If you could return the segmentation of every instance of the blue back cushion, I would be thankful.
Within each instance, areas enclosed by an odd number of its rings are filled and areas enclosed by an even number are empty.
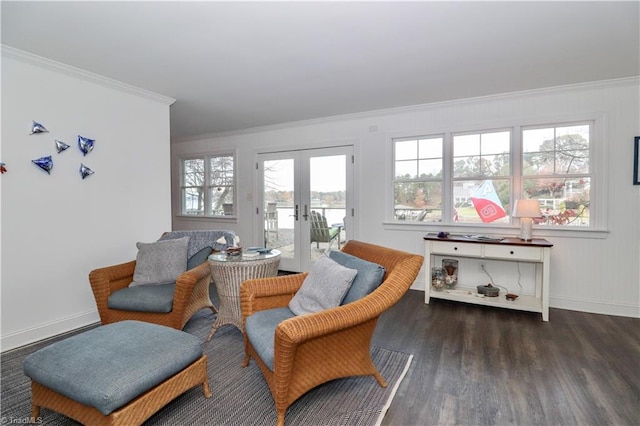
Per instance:
[[[200,265],[207,260],[209,255],[213,252],[213,248],[208,246],[203,248],[194,254],[188,259],[187,264],[187,270],[190,270]]]
[[[375,290],[382,282],[386,272],[384,267],[375,263],[370,262],[340,251],[330,251],[329,256],[338,263],[348,268],[357,270],[358,272],[349,290],[340,305],[344,305],[360,299],[366,296]]]

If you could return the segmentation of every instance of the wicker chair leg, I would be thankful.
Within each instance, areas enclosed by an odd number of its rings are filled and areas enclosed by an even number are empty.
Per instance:
[[[387,383],[380,374],[376,369],[374,376],[380,387],[385,388],[387,387]]]
[[[284,426],[285,424],[285,418],[286,410],[285,408],[285,412],[282,413],[278,412],[277,415],[277,426]]]
[[[36,422],[37,420],[40,416],[40,406],[36,405],[32,405],[32,414],[31,416],[32,422]]]
[[[206,398],[210,398],[212,395],[209,384],[208,379],[206,379],[203,383],[203,391],[204,395]]]
[[[242,367],[247,367],[249,365],[250,361],[250,356],[247,354],[244,359],[242,365]]]

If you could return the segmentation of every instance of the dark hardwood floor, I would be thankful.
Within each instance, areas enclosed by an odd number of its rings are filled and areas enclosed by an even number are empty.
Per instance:
[[[373,341],[375,345],[415,355],[413,361],[383,421],[384,425],[640,425],[640,319],[585,313],[551,308],[549,322],[543,322],[540,314],[507,310],[433,299],[428,306],[424,304],[424,292],[410,290],[399,302],[381,317]]]

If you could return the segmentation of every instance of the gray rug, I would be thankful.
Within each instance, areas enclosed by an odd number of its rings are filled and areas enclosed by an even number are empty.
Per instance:
[[[242,335],[235,327],[225,326],[219,330],[211,341],[204,346],[208,359],[208,371],[212,397],[208,399],[204,398],[201,387],[194,388],[176,399],[148,420],[144,425],[266,425],[275,425],[276,417],[273,399],[258,367],[253,361],[245,368],[240,367],[244,356]],[[313,389],[289,407],[286,417],[286,426],[305,425],[379,425],[394,395],[412,360],[413,356],[373,346],[372,351],[373,360],[388,384],[388,388],[380,388],[373,377],[357,377],[335,380]],[[24,423],[31,413],[29,379],[21,372],[24,356],[54,342],[55,339],[2,353],[1,391],[3,424]],[[215,316],[202,310],[187,325],[184,330],[205,339]],[[57,413],[43,408],[39,424],[52,425],[75,425],[79,423]]]

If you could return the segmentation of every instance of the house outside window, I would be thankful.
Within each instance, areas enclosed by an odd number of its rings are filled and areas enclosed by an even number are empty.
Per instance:
[[[182,160],[181,188],[182,214],[192,216],[236,216],[235,190],[234,155],[230,154],[213,155],[201,156]]]
[[[441,135],[393,138],[393,217],[395,221],[438,222],[448,224],[512,224],[511,209],[514,200],[525,198],[538,199],[543,216],[534,220],[539,226],[593,228],[595,224],[592,217],[593,147],[592,138],[594,121],[574,123],[539,126],[517,126],[503,129],[459,132],[446,132]]]

